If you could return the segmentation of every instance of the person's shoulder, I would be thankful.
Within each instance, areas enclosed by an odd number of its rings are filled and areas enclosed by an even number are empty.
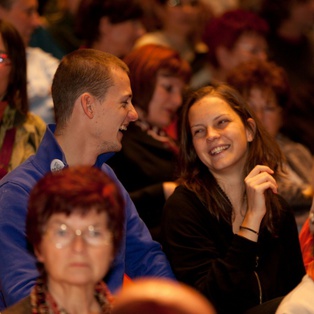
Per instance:
[[[198,207],[201,203],[195,192],[194,192],[190,190],[186,187],[182,185],[178,185],[175,190],[172,194],[167,200],[166,203],[166,207],[170,207],[177,208],[182,212],[183,208],[188,208],[190,203],[190,205]]]
[[[146,132],[142,130],[140,126],[139,126],[135,123],[131,123],[128,127],[127,132],[124,134],[122,142],[124,142],[126,138],[127,139],[135,139],[142,134],[146,133]],[[123,149],[123,144],[122,147]]]
[[[186,187],[187,186],[182,185],[178,185],[178,186],[175,191],[178,195],[186,195],[188,197],[197,198],[196,193],[191,190]]]
[[[0,180],[0,190],[8,190],[6,191],[12,190],[12,192],[16,193],[16,189],[21,189],[29,193],[31,189],[42,176],[42,173],[34,166],[33,161],[34,155],[29,157],[26,161],[14,169],[5,176]]]
[[[26,118],[26,123],[36,124],[37,125],[45,126],[45,130],[46,128],[46,124],[42,118],[36,114],[35,114],[32,112],[28,112]]]
[[[45,133],[47,126],[43,119],[39,116],[38,115],[31,112],[28,112],[26,119],[23,125],[25,128],[31,132],[41,133],[39,134],[42,135]]]
[[[288,137],[282,134],[279,134],[277,137],[277,141],[280,146],[282,150],[285,154],[294,153],[292,154],[300,153],[304,154],[311,158],[312,155],[311,154],[310,150],[304,145],[298,142],[294,141]]]
[[[60,62],[60,60],[56,58],[51,54],[45,51],[38,47],[27,47],[26,49],[27,63],[36,63],[49,62],[50,65],[53,64],[57,66]]]
[[[31,301],[30,296],[28,296],[15,304],[11,306],[5,310],[0,313],[4,314],[31,314],[32,312]]]
[[[305,275],[299,285],[296,286],[283,300],[280,304],[275,314],[294,313],[312,313],[314,309],[312,298],[314,290],[314,283],[312,279],[307,275]],[[310,311],[304,311],[308,309]]]

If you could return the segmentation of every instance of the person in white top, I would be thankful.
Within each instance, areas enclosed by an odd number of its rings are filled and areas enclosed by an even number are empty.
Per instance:
[[[313,300],[314,290],[314,259],[307,266],[307,274],[303,278],[299,285],[288,294],[284,298],[277,309],[276,314],[301,314],[314,313],[314,304]],[[309,236],[313,237],[314,233],[314,219],[312,218],[314,213],[314,197],[313,199],[309,217]],[[312,255],[314,255],[314,246],[312,241]]]

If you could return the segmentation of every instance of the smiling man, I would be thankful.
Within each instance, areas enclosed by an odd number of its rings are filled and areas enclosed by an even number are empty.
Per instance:
[[[49,171],[56,171],[68,166],[81,165],[88,165],[101,168],[105,172],[118,184],[124,196],[126,217],[123,241],[112,268],[106,279],[109,288],[114,291],[121,286],[125,273],[132,278],[147,276],[174,278],[167,260],[159,244],[153,241],[145,224],[140,220],[136,210],[128,194],[111,169],[105,162],[114,153],[121,149],[122,132],[127,130],[128,124],[139,118],[131,102],[132,94],[128,73],[128,67],[118,58],[110,54],[91,49],[80,49],[66,56],[61,62],[55,74],[52,86],[52,95],[54,103],[56,125],[49,125],[37,153],[0,181],[0,265],[0,310],[14,303],[28,295],[38,275],[36,267],[36,259],[33,254],[29,252],[25,232],[25,220],[29,193],[35,183]]]

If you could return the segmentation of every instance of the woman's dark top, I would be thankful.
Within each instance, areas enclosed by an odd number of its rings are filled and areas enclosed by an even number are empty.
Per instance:
[[[150,135],[152,130],[145,130],[133,123],[128,126],[128,129],[124,135],[122,142],[122,150],[116,154],[107,162],[113,169],[119,179],[130,194],[140,216],[146,224],[155,240],[159,240],[160,226],[162,211],[165,201],[162,183],[166,181],[173,181],[175,177],[176,162],[177,154],[171,142],[167,142],[167,137],[154,134],[154,137]]]
[[[242,313],[246,310],[260,303],[285,295],[299,283],[305,273],[300,248],[296,223],[293,215],[285,202],[281,199],[285,211],[280,226],[279,235],[276,239],[265,229],[261,229],[257,243],[233,233],[232,226],[223,221],[218,221],[201,202],[194,193],[183,186],[179,186],[166,202],[164,213],[162,229],[164,249],[169,259],[174,272],[178,279],[194,287],[203,293],[215,306],[219,314],[226,313]]]

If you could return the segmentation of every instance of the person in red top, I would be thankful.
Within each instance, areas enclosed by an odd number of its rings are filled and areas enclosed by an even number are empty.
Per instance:
[[[306,269],[307,273],[309,270],[309,266],[311,263],[314,264],[314,256],[313,252],[314,240],[313,234],[314,236],[314,197],[313,200],[311,208],[308,219],[307,219],[302,228],[300,232],[299,237],[304,265]]]

